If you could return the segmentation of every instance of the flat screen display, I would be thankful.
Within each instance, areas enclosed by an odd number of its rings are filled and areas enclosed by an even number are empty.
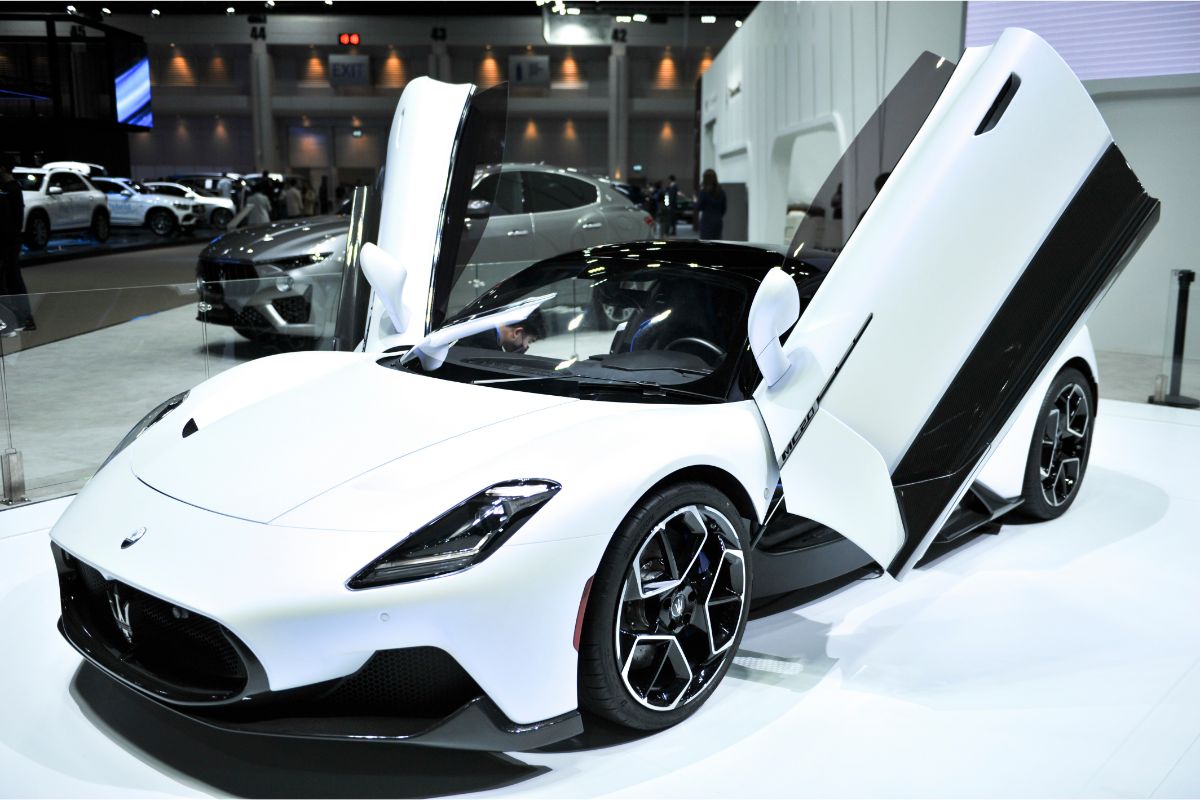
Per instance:
[[[145,44],[141,42],[114,42],[114,84],[116,103],[116,117],[118,123],[146,129],[153,127],[151,95],[150,67]]]

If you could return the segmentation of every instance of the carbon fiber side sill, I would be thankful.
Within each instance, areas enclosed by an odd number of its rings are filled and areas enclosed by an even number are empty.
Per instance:
[[[887,570],[896,576],[917,561],[936,533],[934,525],[957,496],[976,465],[1089,306],[1115,278],[1157,222],[1161,204],[1147,194],[1116,145],[1109,146],[1047,237],[959,370],[892,475],[905,531],[905,542]]]

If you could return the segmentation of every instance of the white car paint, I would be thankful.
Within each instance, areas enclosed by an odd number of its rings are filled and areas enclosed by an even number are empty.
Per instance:
[[[64,231],[87,229],[91,224],[96,209],[107,209],[107,196],[93,187],[85,176],[73,170],[59,169],[40,169],[16,167],[11,171],[19,180],[22,175],[34,175],[42,178],[37,189],[32,191],[23,190],[22,194],[25,207],[23,229],[28,231],[28,222],[31,214],[42,213],[49,219],[51,233]],[[56,193],[50,189],[57,184],[63,184],[72,191]]]
[[[392,126],[379,248],[405,271],[405,280],[376,286],[397,296],[373,299],[364,353],[297,353],[244,364],[201,385],[176,409],[120,453],[85,487],[51,533],[54,543],[111,577],[221,622],[243,640],[263,665],[273,691],[350,675],[377,650],[413,646],[440,646],[456,659],[513,722],[530,723],[571,712],[578,706],[574,629],[585,588],[621,519],[653,485],[685,468],[701,466],[725,472],[745,491],[754,523],[761,522],[780,477],[793,513],[835,522],[882,565],[898,551],[896,499],[887,476],[1021,271],[1104,142],[1111,141],[1082,89],[1048,47],[1030,33],[1009,31],[994,48],[974,49],[783,347],[788,368],[773,386],[762,384],[752,400],[691,405],[603,402],[463,384],[379,366],[380,350],[423,339],[439,243],[441,203],[429,201],[429,187],[449,186],[456,133],[474,89],[417,78],[405,89]],[[487,560],[451,575],[353,592],[345,584],[355,572],[429,521],[488,486],[528,478],[555,481],[563,488]],[[1033,164],[1012,166],[993,151],[959,152],[956,143],[996,94],[995,80],[1019,64],[1030,86],[1045,78],[1048,96],[1029,93],[1060,129],[1007,144]],[[1024,473],[1030,411],[1057,365],[1073,357],[1093,362],[1083,328],[1067,342],[1016,413],[981,476],[998,488],[1012,488]],[[932,320],[927,303],[969,270],[976,291]],[[1076,161],[1064,166],[1045,156],[1047,142],[1065,142]],[[240,452],[271,452],[272,470],[230,456]],[[1015,195],[1036,205],[1037,216],[1000,202]],[[979,180],[997,182],[1000,198],[979,198]],[[141,526],[148,532],[128,550],[120,542]],[[912,225],[914,214],[930,214],[938,225]],[[1027,115],[1018,98],[1009,114]],[[395,321],[385,306],[405,308]],[[932,229],[946,240],[921,238]],[[821,397],[840,364],[837,382]]]
[[[232,215],[235,211],[235,205],[232,199],[224,197],[215,197],[202,194],[183,184],[171,182],[153,181],[143,184],[148,188],[167,193],[180,196],[188,202],[204,206],[206,218],[202,222],[210,221],[214,212],[219,209],[227,211]]]
[[[97,177],[93,184],[103,192],[109,185],[119,190],[114,192],[106,192],[111,218],[114,225],[142,226],[146,224],[151,211],[161,209],[171,213],[179,227],[192,226],[205,216],[204,208],[197,203],[165,194],[140,192],[131,179],[122,177]]]

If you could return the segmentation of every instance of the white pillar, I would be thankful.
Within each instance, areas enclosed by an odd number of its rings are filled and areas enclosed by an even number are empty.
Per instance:
[[[251,42],[251,112],[254,148],[254,169],[259,172],[279,171],[279,158],[271,100],[272,100],[273,65],[265,41],[257,40]]]
[[[609,175],[616,179],[626,181],[630,178],[629,161],[629,134],[630,106],[628,64],[625,42],[617,42],[613,44],[609,59],[608,153],[608,167]]]

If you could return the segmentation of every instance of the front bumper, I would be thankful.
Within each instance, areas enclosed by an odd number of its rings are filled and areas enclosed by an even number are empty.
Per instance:
[[[198,273],[200,300],[197,321],[230,326],[251,332],[301,337],[319,337],[331,333],[335,298],[341,282],[340,271],[336,266],[332,269],[324,263],[287,271],[269,264],[201,259]]]
[[[217,622],[107,577],[54,544],[53,552],[59,576],[62,612],[58,627],[65,639],[87,660],[117,682],[196,722],[231,732],[307,738],[383,740],[471,750],[514,751],[535,749],[579,735],[584,730],[577,710],[536,723],[518,724],[509,719],[447,652],[430,646],[377,651],[360,669],[346,677],[281,691],[271,691],[262,665],[240,639]]]

